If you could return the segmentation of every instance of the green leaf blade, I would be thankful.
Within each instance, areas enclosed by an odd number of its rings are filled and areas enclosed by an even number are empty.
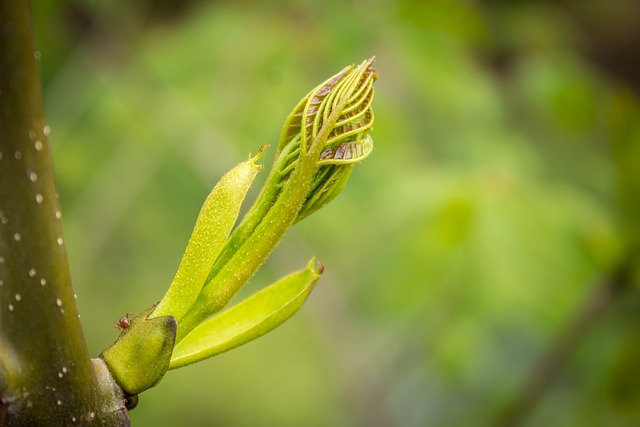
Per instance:
[[[239,164],[220,179],[205,201],[201,209],[177,272],[168,291],[154,312],[153,317],[171,315],[179,322],[196,299],[204,284],[211,268],[221,251],[237,219],[243,201],[254,179],[261,167],[254,162],[262,155],[263,147],[255,157]]]
[[[312,290],[322,273],[323,267],[315,268],[315,260],[311,260],[307,268],[287,276],[222,313],[202,323],[194,329],[179,342],[175,345],[169,368],[174,369],[191,364],[233,349],[257,338],[276,328],[292,316],[302,305]]]

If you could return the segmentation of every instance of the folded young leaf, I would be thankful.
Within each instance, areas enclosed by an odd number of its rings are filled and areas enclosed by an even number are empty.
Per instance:
[[[210,271],[204,287],[185,315],[180,319],[177,340],[181,340],[202,322],[224,309],[234,296],[258,269],[290,227],[298,220],[316,211],[337,196],[345,185],[353,166],[368,156],[373,147],[372,140],[367,134],[372,128],[374,117],[371,105],[374,93],[373,84],[377,77],[377,71],[372,67],[373,57],[356,66],[349,66],[311,91],[296,107],[285,123],[273,169],[257,201],[234,232]]]
[[[296,223],[307,217],[324,206],[336,197],[344,187],[349,179],[352,171],[355,165],[325,165],[321,167],[314,178],[311,188],[305,201],[296,218]]]
[[[179,322],[196,299],[202,288],[213,264],[218,256],[236,221],[243,201],[257,173],[262,167],[256,163],[265,147],[262,147],[259,153],[253,158],[241,163],[222,177],[208,196],[202,207],[177,272],[169,289],[153,313],[153,317],[171,315]]]
[[[372,139],[368,134],[360,139],[352,141],[343,142],[336,146],[323,151],[320,158],[319,165],[334,164],[352,164],[364,160],[371,152],[373,148],[373,143]]]
[[[179,342],[175,346],[171,359],[169,369],[174,369],[191,364],[227,351],[244,344],[263,335],[277,327],[293,315],[301,306],[304,302],[322,273],[323,266],[315,267],[315,260],[311,260],[307,268],[287,276],[222,313],[202,323],[194,329]]]

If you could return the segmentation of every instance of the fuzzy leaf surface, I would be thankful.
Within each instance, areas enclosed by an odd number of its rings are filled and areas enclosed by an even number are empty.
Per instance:
[[[257,156],[239,164],[220,179],[203,204],[177,272],[168,291],[154,312],[153,317],[171,315],[179,322],[196,299],[204,284],[211,268],[221,251],[237,219],[243,201],[257,173],[262,168],[254,162],[262,155],[262,148]]]
[[[322,273],[322,266],[315,268],[315,260],[312,260],[306,269],[291,274],[250,297],[222,313],[202,323],[175,345],[169,369],[173,369],[188,365],[219,354],[240,346],[269,332],[291,317],[301,306],[304,302]]]

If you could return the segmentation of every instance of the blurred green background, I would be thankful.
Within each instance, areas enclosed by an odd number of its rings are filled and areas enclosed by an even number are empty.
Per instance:
[[[343,67],[377,54],[374,154],[355,170],[341,197],[294,228],[241,295],[251,292],[300,267],[313,255],[326,264],[326,273],[301,311],[277,331],[229,353],[168,374],[159,386],[143,394],[132,416],[133,426],[498,426],[500,418],[518,398],[541,357],[552,349],[597,288],[608,282],[637,245],[640,148],[638,2],[593,0],[555,2],[525,1],[381,0],[321,1],[56,1],[32,2],[46,107],[69,256],[81,318],[94,357],[117,338],[112,323],[127,312],[140,312],[162,297],[174,274],[202,201],[220,176],[265,143],[271,144],[263,163],[270,164],[284,119],[304,94]],[[622,277],[624,291],[579,334],[561,369],[551,375],[540,401],[531,403],[527,426],[638,426],[640,415],[640,300],[630,277]],[[251,191],[254,197],[265,173]]]

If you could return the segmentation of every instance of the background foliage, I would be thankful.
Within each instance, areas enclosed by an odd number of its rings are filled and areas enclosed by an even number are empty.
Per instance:
[[[321,212],[295,227],[249,286],[252,291],[300,267],[314,254],[328,269],[300,314],[276,331],[253,343],[200,364],[169,373],[158,387],[145,393],[131,419],[136,426],[179,425],[188,417],[191,426],[390,426],[489,426],[516,394],[542,354],[597,285],[607,279],[629,244],[636,206],[630,169],[639,144],[636,94],[638,83],[631,58],[637,43],[637,5],[624,0],[612,11],[605,1],[563,2],[363,1],[108,2],[58,0],[33,4],[51,138],[72,274],[91,353],[95,357],[116,338],[112,323],[127,312],[140,312],[162,297],[174,274],[201,203],[220,175],[265,143],[271,144],[263,163],[269,166],[284,118],[309,89],[344,66],[376,54],[380,75],[375,102],[374,154],[356,170],[343,194]],[[532,414],[529,425],[580,426],[627,426],[640,417],[638,370],[639,299],[633,291],[595,323]],[[624,150],[611,149],[621,139]]]

